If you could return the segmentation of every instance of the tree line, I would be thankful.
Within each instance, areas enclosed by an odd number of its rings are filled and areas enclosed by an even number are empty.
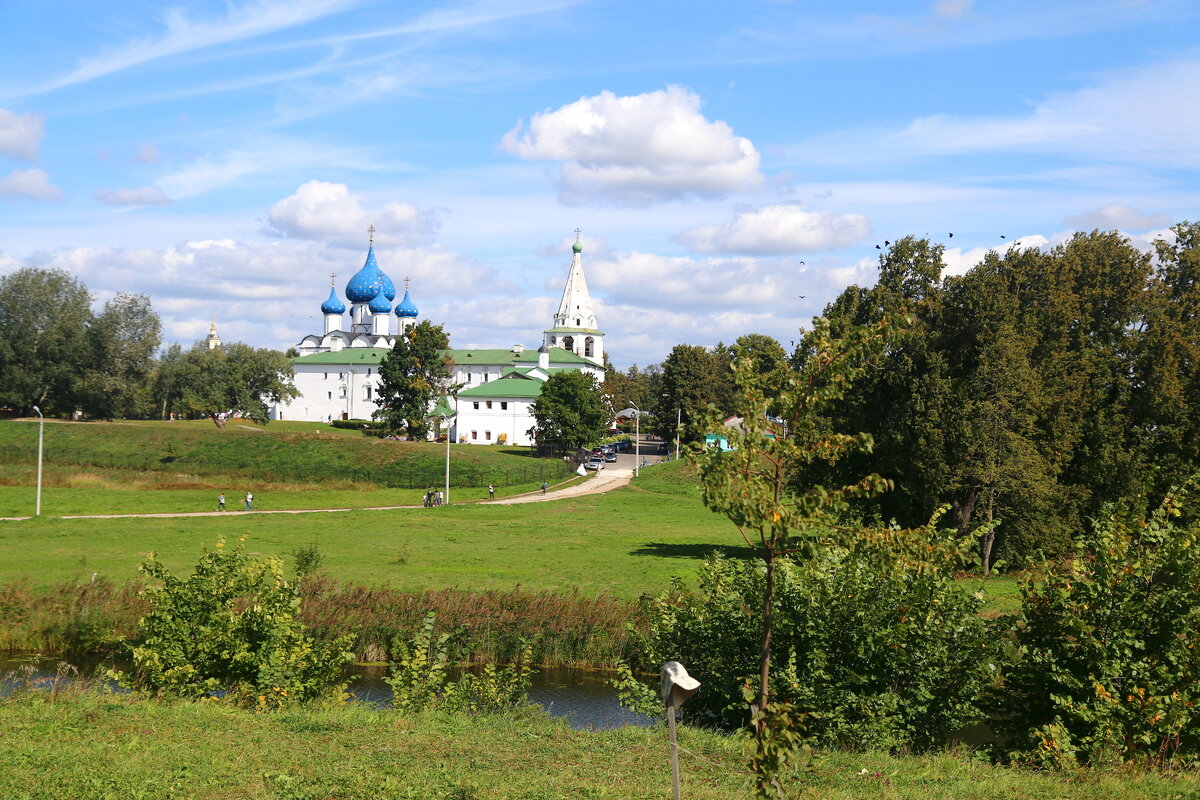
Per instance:
[[[1131,515],[1143,513],[1200,466],[1200,224],[1182,222],[1146,253],[1118,232],[1081,233],[1049,250],[1013,248],[990,252],[964,275],[944,277],[943,246],[915,236],[901,239],[880,256],[877,282],[871,287],[849,286],[823,312],[834,334],[887,319],[899,321],[902,332],[872,362],[822,422],[832,433],[870,433],[874,447],[832,465],[819,460],[795,470],[793,491],[815,483],[841,485],[872,471],[891,481],[895,490],[855,503],[854,514],[916,527],[942,504],[950,504],[952,521],[960,531],[987,530],[981,546],[985,569],[996,556],[1019,562],[1066,551],[1071,535],[1112,501],[1123,502]],[[604,386],[618,409],[631,400],[653,415],[654,432],[674,437],[678,415],[684,440],[697,441],[706,433],[696,423],[708,408],[732,414],[738,398],[731,367],[739,358],[752,361],[769,397],[814,354],[809,331],[790,355],[772,338],[754,333],[712,348],[678,344],[661,364],[609,372]]]
[[[0,278],[0,404],[27,415],[37,406],[47,416],[71,416],[79,413],[93,419],[199,417],[232,411],[264,423],[268,415],[268,404],[297,395],[290,382],[293,373],[289,358],[276,351],[235,343],[211,349],[203,340],[186,349],[175,343],[160,353],[162,322],[145,294],[118,293],[95,311],[93,294],[66,270],[25,267]]]

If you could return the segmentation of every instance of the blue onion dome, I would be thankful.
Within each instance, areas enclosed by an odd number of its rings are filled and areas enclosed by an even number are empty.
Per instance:
[[[382,288],[380,288],[376,295],[370,301],[368,307],[369,311],[373,313],[389,313],[391,310],[391,305]]]
[[[397,305],[395,312],[398,317],[407,318],[413,318],[417,317],[419,312],[409,295],[407,288],[405,294],[401,303]]]
[[[320,307],[323,314],[342,314],[346,312],[346,307],[337,296],[334,288],[331,287],[330,297]]]
[[[394,285],[388,276],[381,271],[377,263],[372,244],[370,248],[364,266],[350,280],[346,286],[345,292],[347,299],[355,303],[371,302],[381,291],[388,301],[394,300],[396,293]]]

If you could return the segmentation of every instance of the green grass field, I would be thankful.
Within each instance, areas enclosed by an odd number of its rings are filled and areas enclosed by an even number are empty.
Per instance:
[[[670,796],[670,773],[664,729],[628,727],[609,731],[575,731],[532,712],[482,716],[406,715],[355,705],[315,707],[261,715],[210,704],[150,702],[128,697],[89,693],[76,697],[0,699],[0,796],[10,800],[195,797],[207,800],[316,800],[324,797],[345,800],[516,800],[640,800]],[[899,758],[879,753],[821,752],[804,775],[786,780],[793,797],[815,800],[891,799],[896,800],[1191,800],[1200,795],[1200,782],[1193,773],[1163,774],[1086,771],[1054,774],[994,766],[957,753]],[[690,800],[750,798],[750,782],[744,763],[745,739],[680,727],[682,795]]]
[[[156,478],[160,489],[186,488],[197,483],[209,489],[273,484],[419,488],[439,481],[444,469],[446,446],[427,442],[403,442],[380,439],[316,423],[277,422],[262,427],[232,420],[223,431],[207,421],[185,422],[48,422],[45,427],[45,463],[63,473],[77,472],[97,480],[112,472],[138,472],[140,482]],[[530,448],[456,445],[451,447],[451,484],[474,488],[488,485],[529,487],[564,475],[563,462],[533,458]],[[28,470],[36,461],[38,424],[27,420],[0,420],[0,463]]]
[[[250,550],[283,555],[315,541],[326,555],[325,572],[337,579],[414,591],[435,588],[508,589],[518,585],[530,589],[578,590],[591,594],[605,592],[629,598],[666,589],[672,576],[691,576],[701,557],[719,546],[740,552],[741,541],[731,524],[702,507],[690,482],[674,465],[645,471],[635,485],[600,495],[516,506],[458,505],[441,508],[283,515],[242,514],[199,518],[83,520],[53,519],[0,522],[0,584],[27,579],[40,588],[98,573],[120,583],[135,576],[138,563],[148,551],[158,551],[167,564],[181,569],[195,562],[201,550],[223,536],[232,540],[246,533]]]

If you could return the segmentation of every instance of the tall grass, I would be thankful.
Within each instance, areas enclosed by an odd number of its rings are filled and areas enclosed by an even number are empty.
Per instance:
[[[438,629],[456,631],[464,654],[469,661],[512,662],[526,641],[532,646],[534,659],[541,665],[607,667],[632,657],[633,629],[644,627],[637,604],[605,595],[588,598],[576,592],[563,593],[520,590],[474,592],[452,589],[411,593],[344,583],[322,575],[311,575],[301,581],[302,622],[320,637],[333,637],[356,630],[355,652],[360,661],[387,661],[396,638],[410,635],[429,611],[437,614]],[[32,591],[26,582],[0,586],[0,650],[62,654],[72,657],[114,655],[136,635],[137,623],[149,608],[136,582],[118,586],[102,579],[94,583],[64,583],[46,591]]]

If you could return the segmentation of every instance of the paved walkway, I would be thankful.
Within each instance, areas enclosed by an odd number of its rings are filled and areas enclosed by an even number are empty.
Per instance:
[[[507,505],[551,501],[592,494],[604,493],[628,484],[633,474],[633,456],[619,456],[621,461],[608,467],[578,484],[550,490],[544,495],[539,491],[488,501],[472,501],[484,505]],[[399,505],[358,508],[343,507],[339,508],[293,509],[250,511],[232,510],[228,511],[86,515],[53,515],[60,519],[174,518],[278,514],[331,513],[353,511],[375,511],[423,508],[419,505]],[[33,519],[29,516],[16,517],[0,517],[0,521],[17,521]]]

